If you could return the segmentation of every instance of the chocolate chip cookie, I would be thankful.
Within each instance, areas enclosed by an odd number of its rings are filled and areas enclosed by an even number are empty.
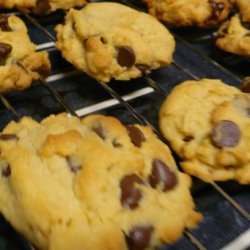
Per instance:
[[[0,135],[0,211],[10,223],[39,249],[43,250],[101,250],[152,249],[156,246],[166,243],[171,244],[180,237],[185,227],[196,227],[202,216],[194,210],[194,205],[189,189],[192,181],[189,176],[178,171],[174,160],[167,146],[157,139],[149,127],[137,125],[123,125],[116,118],[97,115],[89,116],[81,120],[64,114],[50,116],[39,123],[30,118],[26,117],[19,122],[11,122]]]
[[[250,25],[250,1],[248,0],[235,0],[235,3],[239,10],[241,17],[242,22],[245,23],[249,23],[249,27]]]
[[[245,22],[241,19],[241,15],[240,14],[236,14],[236,15],[222,25],[218,31],[218,37],[217,35],[216,45],[221,49],[231,53],[243,56],[250,57],[250,22]]]
[[[56,46],[62,53],[63,57],[77,68],[85,72],[97,80],[104,82],[108,82],[113,78],[120,80],[127,80],[138,77],[152,69],[162,66],[166,66],[172,62],[172,55],[175,47],[175,43],[173,37],[164,26],[153,17],[147,14],[132,9],[123,5],[116,3],[102,2],[104,3],[90,3],[81,10],[70,10],[66,17],[65,24],[57,26],[57,41]]]
[[[187,81],[177,86],[170,94],[162,106],[160,112],[160,127],[163,134],[170,143],[173,148],[182,159],[181,165],[184,171],[201,179],[208,182],[215,181],[223,181],[231,179],[235,179],[242,184],[250,184],[250,97],[249,93],[243,93],[239,89],[227,85],[218,80],[213,80],[206,79],[199,81]]]
[[[174,0],[144,0],[148,6],[149,11],[152,15],[165,22],[172,25],[177,26],[196,26],[204,28],[208,28],[216,26],[227,18],[232,8],[232,4],[230,0]]]
[[[38,14],[46,14],[50,12],[54,11],[58,9],[64,9],[66,10],[76,6],[82,6],[87,3],[86,2],[85,0],[63,0],[65,1],[57,0],[8,0],[0,0],[0,7],[5,8],[9,8],[9,9],[13,8],[17,8],[23,10],[31,10],[33,13]]]
[[[32,82],[38,79],[40,75],[44,77],[48,76],[50,72],[50,64],[47,52],[36,52],[36,47],[30,40],[27,29],[23,21],[19,18],[15,16],[8,16],[1,14],[0,17],[0,92],[8,92],[14,90],[19,90],[24,89],[30,86]]]

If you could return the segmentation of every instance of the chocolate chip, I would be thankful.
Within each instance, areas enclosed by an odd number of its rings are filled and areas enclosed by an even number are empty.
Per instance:
[[[225,147],[235,147],[239,142],[241,137],[241,133],[239,127],[233,122],[229,120],[224,120],[217,122],[213,127],[211,135],[212,140],[215,145],[216,146],[220,148]]]
[[[10,44],[6,43],[0,42],[0,65],[4,65],[6,61],[7,56],[9,55],[12,50],[12,46]]]
[[[250,30],[250,22],[244,22],[242,21],[241,23],[243,27]]]
[[[11,140],[18,140],[18,137],[14,134],[1,134],[0,136],[0,140],[6,141]]]
[[[11,174],[11,169],[9,165],[8,165],[4,167],[2,171],[2,176],[7,177],[9,177]]]
[[[106,135],[107,133],[104,127],[100,124],[97,125],[92,128],[92,129],[100,138],[104,140],[106,139]]]
[[[136,187],[135,186],[136,182],[138,184],[143,184],[143,180],[138,176],[136,174],[132,174],[124,177],[123,178],[120,182],[121,193],[121,197],[120,200],[123,207],[134,209],[135,208],[138,206],[138,203],[142,197],[142,194],[140,190]]]
[[[37,15],[40,15],[45,14],[49,12],[51,8],[49,2],[49,0],[38,0],[36,5],[32,10],[33,13]]]
[[[82,169],[81,165],[76,163],[73,157],[67,157],[67,160],[66,158],[68,165],[68,166],[71,171],[71,172],[76,173],[80,170]]]
[[[128,134],[132,143],[137,147],[141,147],[142,142],[144,142],[146,140],[144,135],[140,130],[140,129],[135,126],[131,125],[127,125],[129,126],[126,126],[127,132],[128,130]]]
[[[250,93],[250,77],[246,77],[243,81],[243,86],[241,87],[241,91],[245,93]]]
[[[154,229],[151,225],[147,225],[142,226],[138,226],[133,229],[132,230],[126,238],[127,243],[130,250],[143,250],[147,248],[149,246],[151,238],[152,233]]]
[[[140,70],[142,74],[145,74],[150,68],[150,66],[142,64],[136,64],[135,66]]]
[[[112,141],[112,145],[116,148],[118,148],[122,147],[122,144],[120,143],[119,142],[117,139],[113,139]]]
[[[165,191],[173,189],[177,184],[177,179],[176,174],[172,171],[170,169],[164,162],[158,159],[154,159],[153,161],[151,174],[149,177],[149,184],[154,188],[160,187],[163,190],[161,191]]]
[[[121,46],[116,48],[117,52],[117,61],[120,66],[125,67],[132,67],[134,65],[136,58],[135,59],[135,54],[132,48],[127,46]]]
[[[1,31],[8,32],[12,31],[11,27],[9,25],[8,20],[8,16],[4,14],[0,14],[0,27]]]
[[[193,140],[195,138],[192,136],[187,136],[183,138],[184,143],[185,142],[189,142]]]

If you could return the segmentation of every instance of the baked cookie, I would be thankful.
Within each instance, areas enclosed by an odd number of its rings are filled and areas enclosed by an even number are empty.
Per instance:
[[[248,22],[249,24],[249,28],[250,26],[250,0],[234,0],[240,12],[241,16],[242,23],[243,22]]]
[[[17,8],[23,10],[31,10],[36,14],[44,14],[55,11],[55,10],[60,9],[64,9],[66,10],[76,6],[82,6],[87,3],[86,2],[85,0],[63,0],[65,1],[57,0],[0,0],[0,7],[5,8]]]
[[[19,123],[11,122],[0,135],[0,210],[10,223],[39,249],[54,250],[118,250],[130,249],[135,250],[151,249],[155,246],[165,243],[172,243],[180,237],[185,227],[195,227],[201,219],[202,215],[194,211],[194,205],[189,189],[192,181],[189,176],[178,171],[173,158],[167,146],[157,139],[150,128],[138,125],[123,126],[116,118],[97,115],[89,116],[81,120],[64,114],[50,116],[39,123],[27,117],[23,118]]]
[[[85,72],[97,80],[104,82],[108,82],[113,78],[120,80],[127,80],[141,76],[144,73],[161,66],[166,66],[172,62],[172,55],[175,47],[175,43],[173,38],[166,28],[153,17],[147,14],[132,9],[123,5],[116,3],[102,2],[104,3],[91,3],[87,5],[81,10],[75,10],[71,9],[66,17],[65,24],[56,26],[57,36],[57,40],[56,47],[62,51],[63,57],[77,68]]]
[[[208,182],[215,181],[223,181],[231,179],[235,179],[242,184],[250,184],[250,154],[249,150],[250,146],[250,95],[242,92],[234,87],[229,86],[218,80],[204,79],[200,81],[187,81],[177,86],[170,94],[162,106],[160,112],[160,118],[159,122],[161,131],[173,148],[182,159],[181,165],[184,171],[201,179]]]
[[[216,44],[219,48],[228,52],[243,56],[249,57],[250,55],[250,24],[249,22],[249,26],[240,19],[240,16],[241,15],[237,14],[234,16],[228,21],[223,24],[218,31],[218,33],[217,37]]]
[[[176,26],[196,26],[204,28],[208,28],[216,26],[227,18],[232,8],[232,4],[230,0],[174,0],[144,0],[146,3],[151,14],[161,20],[169,24]]]
[[[50,69],[50,64],[47,52],[36,52],[36,47],[30,40],[28,35],[26,26],[20,18],[13,16],[0,15],[0,92],[8,92],[14,90],[19,90],[24,89],[30,86],[34,80],[38,79],[40,75],[44,77],[48,76]]]

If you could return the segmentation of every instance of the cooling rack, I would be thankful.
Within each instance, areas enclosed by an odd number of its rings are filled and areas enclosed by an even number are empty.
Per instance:
[[[244,77],[249,73],[249,69],[241,67],[242,63],[247,66],[249,61],[218,53],[212,54],[211,42],[214,36],[214,31],[171,29],[177,43],[177,47],[174,57],[174,62],[168,67],[156,70],[151,74],[129,82],[113,81],[108,84],[97,82],[81,72],[75,69],[61,58],[60,54],[55,48],[55,36],[54,29],[55,25],[63,21],[65,13],[60,11],[45,17],[35,17],[27,13],[15,12],[5,12],[10,15],[16,14],[24,20],[28,27],[30,36],[33,42],[37,44],[37,50],[45,50],[49,52],[52,65],[52,74],[46,79],[40,78],[36,84],[27,90],[4,95],[0,95],[1,130],[10,120],[18,120],[26,114],[40,120],[50,114],[65,111],[72,115],[81,117],[94,112],[115,116],[125,123],[137,123],[150,125],[160,139],[165,142],[158,130],[157,124],[159,107],[172,88],[182,81],[190,79],[213,78],[218,78],[231,85],[239,87]],[[249,187],[241,186],[234,182],[218,183],[207,184],[194,178],[193,194],[197,209],[203,213],[205,219],[197,230],[186,230],[183,238],[172,246],[165,246],[163,250],[180,249],[212,249],[236,250],[247,249],[250,245]],[[0,223],[0,250],[11,249],[32,249],[28,242],[19,235],[1,218]],[[122,1],[126,4],[131,4],[127,1]]]

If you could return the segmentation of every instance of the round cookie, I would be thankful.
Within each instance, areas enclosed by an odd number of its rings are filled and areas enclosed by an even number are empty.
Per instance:
[[[19,18],[15,16],[7,16],[2,14],[0,17],[0,54],[1,58],[0,63],[0,92],[8,92],[14,90],[19,90],[24,89],[30,86],[32,82],[38,79],[40,75],[44,77],[49,75],[51,66],[49,61],[47,52],[36,52],[36,47],[30,40],[27,29],[23,21]]]
[[[0,0],[0,7],[5,8],[11,9],[12,8],[17,8],[22,10],[26,10],[30,9],[31,10],[36,14],[44,14],[55,11],[55,10],[60,9],[64,9],[66,10],[76,6],[82,6],[87,3],[86,2],[85,0],[63,0],[65,1],[57,0],[8,0]]]
[[[156,246],[166,243],[170,244],[180,238],[185,227],[195,227],[202,218],[201,214],[196,212],[189,189],[191,184],[191,178],[187,175],[178,171],[174,160],[167,146],[157,139],[149,127],[137,125],[124,126],[116,118],[97,115],[89,116],[81,120],[64,114],[50,116],[39,123],[25,116],[19,123],[11,122],[0,135],[0,211],[10,223],[39,249],[43,250],[118,250],[130,249],[135,250],[152,249]]]
[[[218,80],[204,79],[200,81],[187,81],[175,87],[161,107],[159,120],[160,128],[164,136],[170,143],[173,148],[182,159],[181,165],[185,172],[208,182],[215,181],[223,181],[231,179],[235,179],[242,184],[250,184],[250,154],[249,150],[250,146],[250,95],[242,92],[238,89],[227,85]]]
[[[173,38],[166,28],[153,17],[147,14],[132,9],[123,5],[116,3],[102,2],[104,3],[92,3],[88,4],[81,10],[70,10],[66,17],[65,24],[58,25],[56,29],[57,33],[57,41],[56,46],[62,53],[63,57],[77,68],[85,72],[97,80],[104,82],[108,82],[113,78],[120,80],[128,80],[132,78],[140,77],[144,73],[161,66],[166,66],[172,62],[172,57],[175,47],[175,43]]]
[[[204,28],[208,28],[216,26],[227,18],[232,8],[231,0],[174,0],[144,0],[148,6],[149,11],[152,15],[165,22],[172,25],[177,26],[196,26]]]
[[[228,21],[223,24],[218,31],[218,34],[216,42],[217,47],[228,52],[243,56],[250,57],[250,23],[245,22],[244,24],[240,18],[240,16],[241,15],[237,14],[234,16]]]

